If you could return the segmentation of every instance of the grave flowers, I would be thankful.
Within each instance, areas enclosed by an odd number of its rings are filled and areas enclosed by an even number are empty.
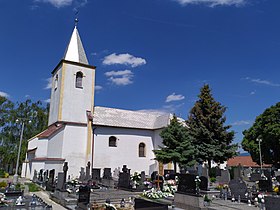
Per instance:
[[[132,188],[135,188],[140,185],[141,175],[140,173],[136,172],[134,172],[133,176],[132,174],[130,178],[132,182]]]
[[[196,176],[195,180],[196,188],[196,194],[200,194],[200,189],[199,188],[201,181],[199,177],[200,176]]]

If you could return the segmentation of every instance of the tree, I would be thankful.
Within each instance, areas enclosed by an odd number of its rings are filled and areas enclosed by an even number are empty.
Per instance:
[[[232,157],[236,154],[237,144],[231,144],[233,140],[234,136],[234,131],[228,131],[231,126],[224,125],[226,120],[224,114],[226,110],[226,107],[222,105],[213,98],[210,87],[206,84],[201,88],[199,98],[196,102],[194,106],[191,110],[187,121],[187,125],[189,126],[191,134],[195,140],[193,142],[196,148],[196,160],[201,163],[207,161],[209,169],[211,168],[211,161],[214,161],[218,163],[221,163]]]
[[[192,141],[188,131],[188,128],[180,122],[178,120],[176,116],[174,115],[170,122],[170,123],[165,129],[164,128],[160,134],[163,140],[163,143],[164,147],[160,147],[160,149],[158,150],[154,150],[155,155],[156,157],[155,159],[165,164],[171,162],[173,162],[174,166],[174,170],[176,174],[177,168],[177,163],[178,163],[180,167],[184,167],[194,165],[195,161],[194,160],[194,152],[195,154],[194,148],[191,143]]]
[[[0,128],[5,125],[5,124],[7,121],[9,117],[10,110],[13,109],[14,105],[11,101],[6,98],[7,97],[0,96]]]
[[[48,116],[48,107],[44,107],[40,101],[34,103],[30,100],[26,100],[25,102],[17,103],[14,108],[9,110],[8,117],[5,121],[4,125],[0,132],[0,139],[2,139],[0,151],[0,158],[2,165],[10,165],[15,166],[17,158],[18,149],[22,122],[24,122],[25,126],[23,134],[23,138],[21,150],[20,163],[24,160],[27,149],[27,140],[47,128]]]
[[[244,136],[242,142],[242,146],[244,150],[250,153],[254,161],[260,163],[259,149],[257,140],[258,138],[262,140],[261,145],[262,160],[268,164],[280,165],[280,101],[275,105],[268,108],[260,115],[256,119],[253,125],[248,129],[243,131]]]

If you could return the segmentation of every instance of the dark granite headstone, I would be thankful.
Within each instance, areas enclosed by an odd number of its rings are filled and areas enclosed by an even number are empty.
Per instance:
[[[228,184],[230,180],[230,174],[228,170],[221,170],[220,173],[221,171],[221,176],[219,176],[217,177],[217,181],[222,184]]]
[[[272,192],[272,184],[271,180],[259,180],[259,190],[262,192]]]
[[[203,176],[201,176],[200,179],[201,180],[200,184],[199,188],[200,186],[200,190],[202,190],[207,191],[208,189],[208,178]]]
[[[90,162],[88,162],[86,168],[86,172],[85,179],[87,182],[90,178]]]
[[[268,210],[279,210],[280,204],[280,197],[272,196],[265,196],[265,209]]]
[[[101,175],[101,169],[99,168],[92,168],[92,179],[95,180],[100,180],[101,176],[100,173]]]
[[[250,180],[250,181],[254,181],[253,182],[261,180],[261,174],[259,173],[251,173]]]
[[[155,180],[158,173],[158,171],[153,171],[151,175],[151,181],[154,181]]]
[[[58,175],[57,184],[56,189],[62,191],[65,189],[64,184],[65,186],[64,176],[64,172],[59,172]]]
[[[192,174],[179,174],[178,177],[179,181],[178,190],[176,191],[183,193],[191,193],[195,194],[196,192],[196,182],[195,184],[196,175]]]
[[[104,179],[111,179],[112,178],[111,169],[112,168],[104,168],[103,180]]]
[[[130,183],[130,173],[120,172],[119,177],[118,183],[118,187],[122,188],[129,189],[131,188]]]
[[[168,210],[168,205],[166,204],[159,203],[154,201],[150,201],[145,199],[137,198],[134,199],[135,205],[135,207],[134,205],[135,210],[164,210]]]
[[[55,187],[54,188],[54,183],[55,169],[53,169],[49,171],[49,176],[48,180],[46,184],[46,190],[49,191],[54,191]]]
[[[86,186],[81,186],[79,187],[78,198],[78,203],[81,203],[85,205],[89,204],[90,200],[90,187]]]
[[[145,173],[145,171],[141,171],[141,175],[140,173],[141,177],[141,182],[143,183],[144,182],[146,178]]]
[[[174,180],[175,179],[175,175],[174,170],[164,170],[164,176],[165,180],[171,180],[169,179]]]
[[[129,169],[128,170],[127,165],[123,165],[122,172],[124,173],[128,173]]]
[[[41,183],[43,180],[43,169],[40,169],[39,173],[39,177],[38,179]]]
[[[246,195],[247,191],[247,187],[246,184],[243,180],[239,179],[234,179],[229,182],[229,186],[231,193],[232,197],[233,197],[237,200],[240,195],[241,200],[242,199],[246,199],[245,193]]]
[[[278,176],[276,176],[276,179],[279,183],[280,181],[280,175]]]
[[[202,176],[205,177],[209,177],[209,174],[208,167],[202,167]]]

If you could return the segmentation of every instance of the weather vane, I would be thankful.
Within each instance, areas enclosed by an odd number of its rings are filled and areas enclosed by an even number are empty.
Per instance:
[[[77,26],[78,22],[78,15],[79,11],[77,10],[75,14],[75,26]]]

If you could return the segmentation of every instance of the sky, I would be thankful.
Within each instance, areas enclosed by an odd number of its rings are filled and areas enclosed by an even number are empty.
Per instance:
[[[1,27],[0,32],[0,59],[1,63],[0,94],[15,102],[30,99],[34,101],[40,100],[47,104],[50,97],[50,88],[49,83],[52,71],[62,58],[73,30],[75,17],[79,18],[78,29],[90,64],[96,66],[95,105],[132,110],[169,112],[186,119],[198,96],[201,88],[204,84],[210,84],[214,98],[227,108],[225,115],[227,119],[226,124],[231,125],[236,134],[234,142],[242,142],[242,131],[249,128],[257,117],[267,108],[279,102],[280,78],[280,1],[274,0],[86,0],[0,0]]]

